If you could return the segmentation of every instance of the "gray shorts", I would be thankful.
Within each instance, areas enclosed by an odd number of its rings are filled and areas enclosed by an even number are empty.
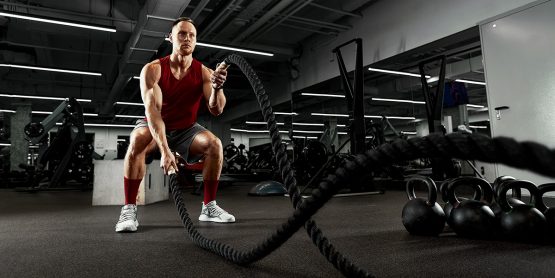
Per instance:
[[[202,159],[202,154],[191,157],[189,155],[189,149],[195,137],[199,132],[206,131],[207,129],[197,123],[194,124],[194,125],[186,129],[166,130],[166,137],[170,150],[179,153],[182,157],[186,158],[187,163],[192,164],[197,162]],[[144,119],[140,119],[136,121],[136,125],[134,129],[141,128],[145,127],[148,128],[148,122]]]

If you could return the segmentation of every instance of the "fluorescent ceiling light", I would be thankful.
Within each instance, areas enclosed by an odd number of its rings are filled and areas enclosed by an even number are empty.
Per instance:
[[[417,118],[413,117],[395,116],[384,116],[388,119],[406,120],[414,120]],[[363,117],[368,118],[374,118],[381,119],[382,117],[383,116],[371,115],[366,115]]]
[[[267,133],[270,131],[266,130],[250,130],[242,129],[230,128],[230,131],[238,132],[251,133]],[[288,131],[279,131],[279,133],[288,133]]]
[[[292,136],[293,138],[306,139],[318,139],[317,137],[307,136],[301,136],[296,135]]]
[[[415,131],[402,131],[399,133],[406,135],[417,135],[417,132]]]
[[[48,115],[53,113],[54,112],[44,111],[31,111],[32,114],[48,114]],[[83,113],[83,116],[98,116],[98,114],[96,113]]]
[[[480,108],[485,108],[485,106],[481,105],[467,104],[467,107],[472,108],[477,108],[482,109]]]
[[[68,26],[96,30],[110,32],[116,32],[116,29],[112,27],[105,27],[93,25],[77,23],[66,21],[57,20],[38,17],[26,15],[11,13],[7,13],[3,11],[0,12],[0,16],[3,16],[15,18],[35,21]]]
[[[293,130],[293,132],[300,133],[318,134],[321,134],[325,132],[323,131],[316,131],[300,130]]]
[[[67,99],[68,98],[56,97],[38,96],[20,95],[0,94],[0,97],[18,98],[37,99],[50,100],[54,100],[63,101]],[[76,99],[77,101],[82,102],[91,102],[91,100],[89,99]]]
[[[259,125],[266,125],[267,123],[268,122],[263,122],[251,121],[247,121],[244,123],[248,124]],[[276,122],[277,125],[284,125],[284,123],[282,122]]]
[[[319,116],[338,117],[348,117],[348,115],[346,114],[338,114],[318,113],[311,113],[311,115],[315,116]],[[415,120],[415,117],[411,117],[395,116],[386,116],[387,119],[391,119],[408,120]],[[370,115],[364,115],[364,118],[382,118],[382,116]]]
[[[7,143],[0,143],[0,146],[11,146],[11,144]]]
[[[115,117],[124,118],[132,118],[141,119],[145,118],[145,116],[131,115],[122,115],[116,114]]]
[[[135,125],[119,124],[102,124],[88,123],[83,124],[86,126],[97,127],[114,127],[131,128],[135,128]],[[57,125],[61,125],[63,124],[59,122],[55,124]]]
[[[408,103],[415,104],[425,104],[425,102],[423,101],[415,101],[409,100],[397,99],[379,98],[372,98],[373,101],[377,101],[392,102]]]
[[[486,129],[489,127],[485,126],[475,126],[469,125],[469,128],[480,129]]]
[[[299,123],[293,122],[292,125],[307,126],[324,126],[324,124],[322,123]]]
[[[140,106],[144,106],[144,104],[143,103],[139,103],[125,102],[115,102],[115,104],[120,105],[125,105]]]
[[[140,79],[140,76],[133,76],[133,79]]]
[[[417,73],[404,72],[400,71],[387,70],[383,69],[372,68],[368,68],[369,71],[371,71],[385,73],[400,75],[416,77],[421,77],[421,75]],[[429,75],[425,75],[425,78],[431,78],[431,76]]]
[[[100,124],[88,123],[83,124],[86,126],[99,127],[120,127],[131,128],[135,128],[135,125],[117,124]]]
[[[15,110],[8,110],[0,109],[0,112],[7,113],[15,113]]]
[[[42,67],[34,66],[17,65],[13,64],[0,64],[0,67],[20,68],[23,69],[39,70],[44,71],[59,72],[64,73],[79,74],[84,75],[101,76],[103,75],[101,73],[93,72],[81,71],[73,70],[69,70],[53,68]]]
[[[298,113],[294,112],[274,112],[274,114],[279,115],[298,115]]]
[[[457,82],[473,84],[480,85],[486,85],[486,82],[476,81],[461,79],[456,79],[455,81]]]
[[[327,97],[344,98],[346,97],[344,95],[330,94],[324,94],[308,93],[302,93],[300,94],[306,96],[310,96]]]
[[[348,115],[346,114],[337,114],[321,113],[311,113],[312,116],[320,116],[337,117],[348,117]]]
[[[428,79],[427,80],[428,84],[429,83],[437,82],[439,80],[439,76],[435,76],[433,77],[432,77]]]
[[[227,50],[240,52],[253,54],[267,56],[274,56],[274,54],[273,53],[260,51],[247,49],[234,47],[230,46],[220,45],[208,43],[198,42],[195,44],[198,46],[212,48]],[[165,38],[166,41],[170,41],[169,38]]]
[[[248,132],[248,130],[242,129],[230,128],[230,131],[241,132]]]
[[[336,134],[341,135],[348,135],[348,133],[346,132],[339,132]]]
[[[322,123],[305,123],[293,122],[292,125],[307,126],[324,126],[324,124]],[[340,127],[346,127],[346,125],[342,124],[338,124],[335,126]]]

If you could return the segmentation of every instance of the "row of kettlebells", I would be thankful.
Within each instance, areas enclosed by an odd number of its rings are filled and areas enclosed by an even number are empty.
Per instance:
[[[406,190],[409,201],[404,207],[402,213],[403,224],[410,234],[436,236],[443,232],[446,222],[457,235],[472,238],[502,238],[529,241],[535,241],[555,232],[555,208],[548,208],[544,202],[543,196],[546,192],[555,191],[555,183],[544,184],[537,187],[532,182],[515,179],[509,176],[501,176],[494,181],[493,185],[483,179],[475,177],[460,177],[444,181],[440,186],[439,192],[445,204],[443,208],[437,203],[438,195],[438,189],[434,181],[428,177],[420,176],[412,176],[407,181]],[[456,189],[466,185],[474,190],[473,198],[462,198],[456,196]],[[417,198],[414,191],[415,185],[419,183],[426,185],[428,192],[428,198]],[[521,199],[521,188],[530,192],[529,203],[524,203]],[[513,193],[512,197],[508,198],[507,193],[511,189]]]

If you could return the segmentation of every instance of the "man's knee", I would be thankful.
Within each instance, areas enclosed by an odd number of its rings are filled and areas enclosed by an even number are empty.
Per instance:
[[[218,137],[214,136],[210,140],[210,141],[209,145],[212,153],[217,154],[222,154],[223,149],[221,141]]]
[[[146,153],[147,149],[151,143],[152,137],[149,130],[147,129],[145,130],[137,130],[131,134],[130,143],[126,155],[126,159],[134,160],[135,159],[142,159]]]
[[[212,155],[210,156],[218,155],[222,153],[222,144],[220,139],[214,135],[210,133],[207,133],[201,142],[202,142],[202,148],[205,155]]]

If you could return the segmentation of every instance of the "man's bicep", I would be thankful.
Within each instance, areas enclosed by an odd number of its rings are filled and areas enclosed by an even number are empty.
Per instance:
[[[152,87],[141,90],[141,93],[144,105],[146,110],[150,112],[156,111],[160,111],[161,109],[162,99],[162,95],[161,90],[158,84],[153,84]]]

